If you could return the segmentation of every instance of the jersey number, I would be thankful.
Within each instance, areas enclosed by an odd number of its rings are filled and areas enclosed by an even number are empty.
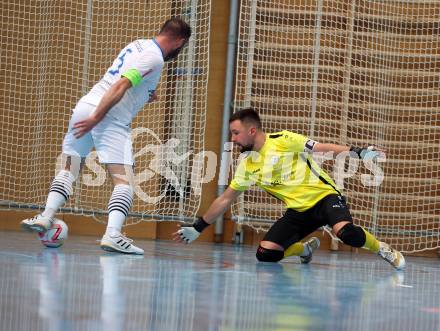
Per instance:
[[[119,73],[119,69],[123,66],[126,54],[128,53],[132,53],[132,50],[129,48],[124,51],[118,58],[120,62],[115,70],[109,70],[109,73],[113,75],[115,75]]]

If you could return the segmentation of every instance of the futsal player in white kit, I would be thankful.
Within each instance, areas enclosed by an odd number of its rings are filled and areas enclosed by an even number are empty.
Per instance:
[[[144,105],[157,99],[156,90],[164,63],[176,57],[187,42],[191,34],[191,29],[187,23],[178,18],[172,18],[165,22],[157,36],[152,39],[141,39],[128,44],[119,54],[101,80],[93,87],[89,93],[81,98],[75,107],[62,146],[64,169],[57,174],[51,185],[44,211],[40,214],[21,222],[22,227],[26,230],[34,232],[45,232],[50,228],[56,213],[66,202],[72,193],[74,181],[78,178],[83,161],[94,146],[96,150],[101,164],[105,164],[112,178],[114,188],[108,206],[108,225],[100,244],[103,250],[132,254],[143,254],[144,250],[132,244],[132,240],[121,234],[122,227],[133,201],[132,171],[133,159],[130,126],[133,118]]]

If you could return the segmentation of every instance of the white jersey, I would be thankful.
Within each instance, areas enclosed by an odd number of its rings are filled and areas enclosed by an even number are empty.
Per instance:
[[[156,41],[141,39],[128,44],[119,54],[104,76],[91,90],[88,94],[83,97],[80,101],[97,106],[105,93],[110,87],[122,77],[128,78],[132,82],[132,87],[127,90],[121,100],[109,110],[108,115],[127,125],[130,124],[133,118],[142,108],[148,101],[156,89],[159,82],[162,69],[164,64],[163,53]]]

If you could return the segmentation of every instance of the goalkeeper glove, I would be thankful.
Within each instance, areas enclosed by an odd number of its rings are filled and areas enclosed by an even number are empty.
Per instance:
[[[371,146],[360,148],[362,147],[356,147],[352,146],[351,148],[350,146],[350,151],[356,153],[360,159],[374,159],[378,157],[380,153],[378,152],[381,152],[377,150],[375,146]]]
[[[192,224],[194,225],[187,226],[183,225],[181,229],[177,231],[181,239],[187,243],[190,243],[199,237],[200,233],[207,227],[211,224],[206,222],[203,218],[204,217],[200,217]]]

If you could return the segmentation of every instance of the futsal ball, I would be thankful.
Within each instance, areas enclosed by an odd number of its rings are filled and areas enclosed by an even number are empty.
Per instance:
[[[43,233],[38,233],[39,238],[42,243],[47,247],[54,248],[60,247],[68,237],[68,227],[65,222],[56,218],[47,232]]]

